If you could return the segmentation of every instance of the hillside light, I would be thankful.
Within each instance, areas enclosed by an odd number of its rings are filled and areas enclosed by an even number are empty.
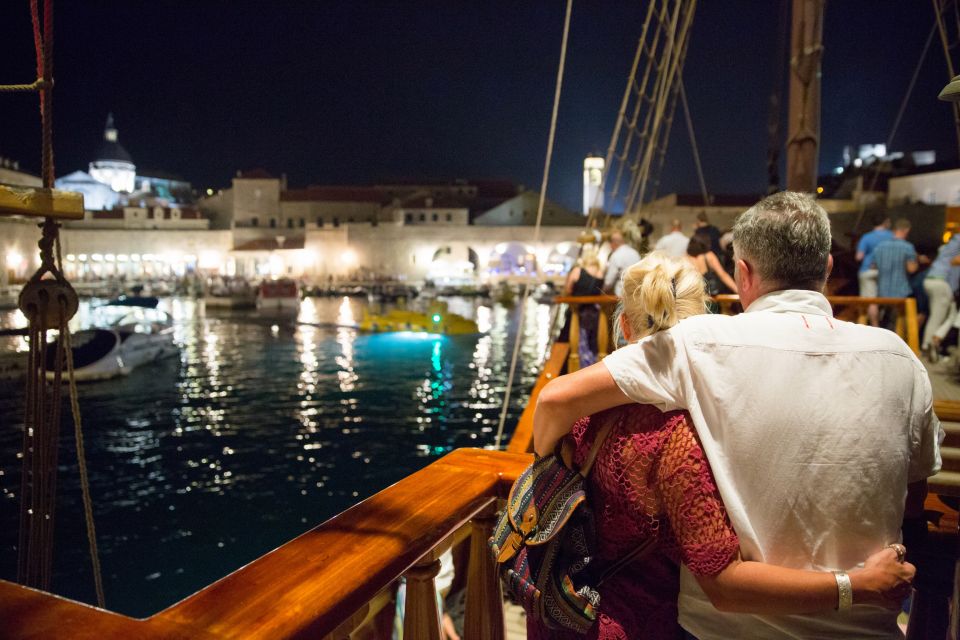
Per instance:
[[[952,81],[945,86],[938,96],[940,100],[952,102],[960,102],[960,75],[954,77]]]

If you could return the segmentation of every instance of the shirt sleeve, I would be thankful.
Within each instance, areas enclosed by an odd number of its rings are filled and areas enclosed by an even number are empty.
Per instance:
[[[867,235],[865,234],[859,239],[856,251],[858,253],[862,253],[866,254],[867,250]]]
[[[940,451],[940,447],[945,435],[939,420],[933,411],[932,402],[932,393],[928,379],[925,375],[921,375],[917,383],[924,391],[921,395],[920,399],[922,410],[916,413],[917,417],[915,427],[911,432],[911,443],[910,462],[908,472],[908,482],[912,483],[924,480],[940,471],[942,463]]]
[[[687,419],[680,419],[662,449],[656,472],[656,484],[665,513],[676,538],[682,561],[694,575],[716,575],[732,561],[739,548],[739,539],[730,524],[720,498],[708,463]]]
[[[603,362],[621,391],[635,402],[654,405],[663,411],[687,408],[683,391],[681,363],[678,350],[682,350],[682,343],[675,334],[678,326],[666,331],[662,331],[641,340],[618,349],[604,358]]]

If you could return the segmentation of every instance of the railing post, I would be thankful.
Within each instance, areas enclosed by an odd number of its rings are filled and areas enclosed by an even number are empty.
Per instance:
[[[406,640],[442,640],[441,621],[436,588],[434,579],[440,571],[440,560],[429,561],[429,556],[426,563],[416,565],[406,572],[406,597],[403,632]]]
[[[609,347],[610,341],[609,337],[610,329],[610,318],[607,305],[599,305],[599,312],[597,332],[597,336],[598,352],[597,357],[598,361],[603,359],[609,352]]]
[[[567,372],[571,373],[580,369],[579,349],[580,333],[579,310],[579,304],[571,303],[569,306],[571,313],[569,327],[569,341],[570,349],[568,357],[568,363]]]
[[[912,350],[919,356],[920,352],[919,337],[919,332],[917,314],[916,298],[905,298],[904,301],[906,332],[905,340]]]
[[[492,533],[495,522],[492,506],[471,520],[471,541],[464,626],[464,640],[503,640],[505,636],[505,628],[501,585],[494,560],[490,553],[487,541]]]

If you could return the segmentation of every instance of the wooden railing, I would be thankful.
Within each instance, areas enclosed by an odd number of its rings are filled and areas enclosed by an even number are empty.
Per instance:
[[[297,638],[344,639],[391,600],[392,589],[401,575],[407,578],[405,637],[414,640],[439,640],[442,635],[433,578],[439,571],[439,556],[452,545],[469,537],[470,546],[464,638],[480,640],[501,640],[504,636],[500,582],[486,544],[493,524],[493,509],[531,459],[528,455],[473,449],[459,449],[182,601],[146,619],[134,619],[0,580],[0,636],[8,640],[70,637],[77,640],[134,639],[290,639]]]
[[[618,296],[604,295],[597,296],[560,296],[555,298],[555,304],[566,304],[571,310],[569,329],[569,351],[567,365],[567,372],[577,371],[580,367],[579,345],[580,339],[580,324],[579,311],[582,305],[599,305],[599,316],[597,328],[598,360],[603,358],[611,351],[616,348],[615,344],[611,346],[611,322],[614,310],[619,301]]]

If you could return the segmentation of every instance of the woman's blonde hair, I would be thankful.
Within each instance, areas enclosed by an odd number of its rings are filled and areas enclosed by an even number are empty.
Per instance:
[[[664,329],[668,329],[686,317],[706,313],[708,297],[706,293],[703,277],[687,259],[675,258],[659,252],[652,252],[622,273],[623,292],[614,320],[614,330],[618,343],[623,337],[621,315],[630,328],[631,341],[635,341]]]
[[[578,261],[578,265],[584,268],[592,266],[598,268],[602,267],[599,257],[599,253],[597,249],[594,245],[590,244],[583,247]]]

